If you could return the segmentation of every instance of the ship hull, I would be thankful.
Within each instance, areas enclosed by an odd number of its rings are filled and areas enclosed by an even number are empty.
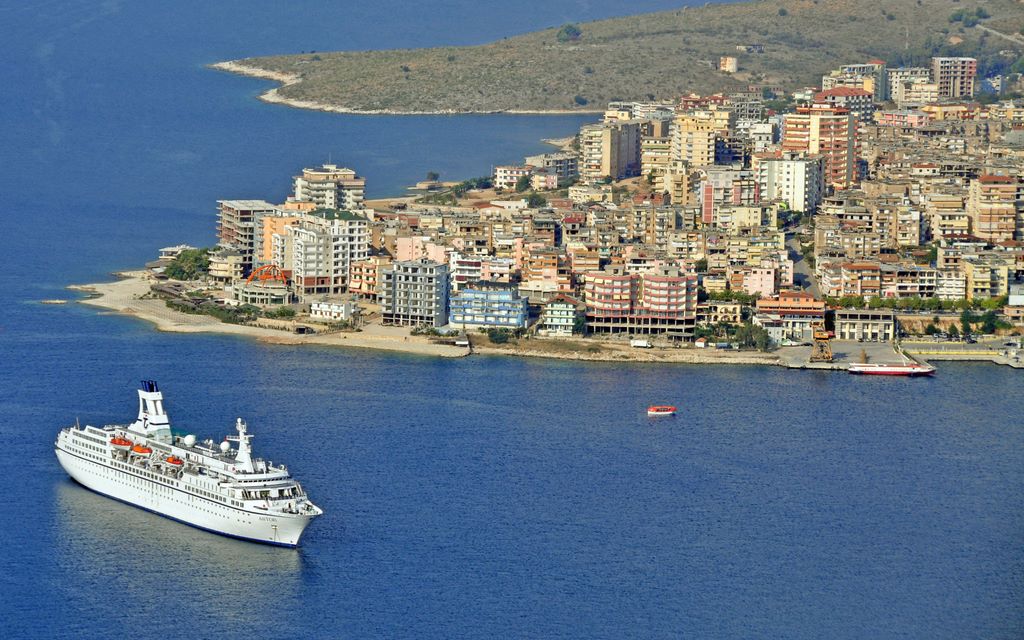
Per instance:
[[[61,465],[73,480],[94,492],[193,527],[228,537],[283,547],[296,547],[305,529],[312,520],[312,516],[255,512],[236,508],[197,496],[183,490],[161,484],[64,450],[58,446],[55,451]]]
[[[934,374],[935,368],[915,367],[907,367],[893,366],[889,367],[881,366],[872,368],[850,367],[849,373],[857,375],[901,376],[902,377],[919,377],[930,376]]]

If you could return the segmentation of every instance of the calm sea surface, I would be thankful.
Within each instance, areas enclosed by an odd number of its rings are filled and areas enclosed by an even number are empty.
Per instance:
[[[527,29],[614,15],[622,2],[451,2],[136,3],[48,2],[0,5],[6,35],[0,41],[0,214],[4,225],[0,278],[6,301],[0,324],[0,462],[7,473],[0,529],[0,619],[4,637],[329,638],[563,637],[1018,638],[1024,635],[1024,378],[1007,368],[949,364],[933,380],[882,380],[754,367],[618,366],[473,357],[454,361],[346,350],[268,346],[237,338],[160,334],[146,324],[73,305],[42,306],[38,299],[69,296],[63,287],[143,262],[168,243],[212,243],[216,198],[284,198],[296,169],[331,158],[366,173],[374,195],[395,193],[430,170],[461,179],[543,148],[538,138],[571,133],[582,117],[342,117],[265,105],[252,98],[268,84],[207,71],[202,65],[219,59],[290,51],[478,43]],[[219,438],[239,414],[249,419],[258,452],[288,464],[326,514],[312,526],[298,551],[264,547],[216,537],[91,494],[68,480],[51,452],[56,429],[76,419],[96,424],[132,418],[138,378],[159,379],[177,427]],[[649,421],[643,411],[651,402],[674,402],[684,409],[675,420]],[[669,8],[678,2],[630,2],[633,11]]]

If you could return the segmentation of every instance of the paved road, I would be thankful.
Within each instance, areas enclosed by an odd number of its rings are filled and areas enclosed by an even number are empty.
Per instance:
[[[820,298],[820,291],[813,274],[813,271],[805,258],[800,254],[800,244],[795,234],[787,238],[786,245],[791,258],[794,262],[794,284],[808,291],[817,298]]]

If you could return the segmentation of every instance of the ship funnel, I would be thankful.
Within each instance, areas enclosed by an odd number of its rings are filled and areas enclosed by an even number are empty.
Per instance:
[[[163,442],[171,442],[171,435],[169,418],[165,409],[162,395],[155,380],[143,380],[138,394],[139,398],[139,411],[137,420],[132,426],[133,430],[140,431],[147,436]]]

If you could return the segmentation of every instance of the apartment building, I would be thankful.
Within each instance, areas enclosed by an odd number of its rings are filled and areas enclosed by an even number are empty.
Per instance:
[[[574,181],[579,177],[579,158],[576,153],[568,152],[555,152],[526,157],[525,164],[554,175],[557,180],[557,186],[561,187]]]
[[[931,68],[932,79],[938,85],[940,97],[949,98],[972,97],[975,91],[975,80],[978,62],[975,58],[961,57],[933,57]]]
[[[505,328],[509,329],[526,328],[529,316],[527,299],[519,295],[518,289],[514,284],[485,281],[481,280],[467,285],[450,296],[449,324],[456,328],[466,329],[489,328]]]
[[[597,182],[607,178],[618,179],[638,175],[641,166],[640,159],[640,121],[630,121],[606,122],[583,126],[580,131],[580,150],[579,173],[581,180],[588,182]]]
[[[296,200],[313,202],[318,208],[353,210],[363,208],[366,180],[362,177],[357,176],[354,170],[331,164],[325,164],[320,167],[303,169],[302,174],[294,177],[294,196]]]
[[[991,242],[1000,242],[1024,238],[1024,182],[1019,177],[995,175],[981,175],[976,179],[971,181],[968,190],[966,209],[971,222],[971,232],[975,237]]]
[[[331,209],[318,209],[310,213],[300,215],[296,222],[286,227],[286,232],[290,239],[291,261],[278,267],[290,271],[294,293],[303,301],[311,297],[333,296],[345,293],[348,289],[351,264],[368,259],[370,238],[369,221],[364,217],[351,212]]]
[[[587,273],[585,288],[586,318],[588,330],[600,333],[658,334],[670,332],[691,336],[696,321],[697,279],[695,274],[682,271],[678,268],[667,266],[641,273],[629,273],[621,267],[609,267],[601,271]]]
[[[255,264],[257,252],[261,252],[262,236],[262,218],[279,215],[279,211],[274,205],[262,200],[219,200],[218,205],[218,244],[226,249],[232,250],[239,255],[243,276],[248,274]]]
[[[716,155],[716,138],[720,125],[711,112],[681,114],[674,119],[671,129],[671,165],[682,165],[695,168],[714,164]]]
[[[752,168],[759,186],[760,197],[767,201],[783,200],[794,211],[811,213],[816,211],[825,194],[825,162],[823,156],[805,156],[799,153],[778,151],[773,153],[755,154],[752,159]]]
[[[825,163],[825,179],[826,183],[837,188],[847,188],[857,180],[857,163],[858,149],[854,116],[847,110],[817,106],[797,108],[795,113],[786,114],[783,119],[782,150],[786,152],[823,156]]]
[[[447,264],[424,259],[409,261],[396,261],[382,271],[381,291],[379,301],[381,305],[382,319],[385,324],[393,324],[401,326],[421,326],[438,327],[443,326],[448,322],[449,308],[449,273]]]

